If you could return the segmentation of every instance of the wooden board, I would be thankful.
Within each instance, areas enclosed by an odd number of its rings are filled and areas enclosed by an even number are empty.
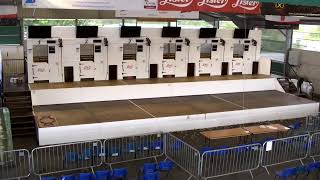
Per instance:
[[[244,129],[251,132],[251,133],[255,135],[260,134],[272,133],[283,132],[287,132],[290,128],[287,127],[280,124],[272,124],[268,125],[263,125],[257,126],[243,127],[243,129]]]
[[[202,135],[211,140],[220,139],[230,138],[235,137],[249,136],[250,134],[250,132],[245,130],[242,128],[234,128],[232,129],[227,129],[219,130],[207,131],[201,132]]]

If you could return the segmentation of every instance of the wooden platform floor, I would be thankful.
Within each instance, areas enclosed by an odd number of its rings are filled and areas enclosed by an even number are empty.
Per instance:
[[[35,106],[34,109],[35,115],[39,126],[42,127],[74,125],[95,123],[121,121],[128,120],[145,119],[159,117],[163,117],[198,114],[221,112],[232,111],[244,109],[249,109],[271,107],[293,105],[313,103],[313,101],[301,98],[288,94],[276,91],[262,91],[260,92],[234,93],[226,94],[177,97],[159,98],[131,100],[83,103],[58,105],[40,106]],[[48,126],[44,126],[39,122],[48,117],[57,121]]]
[[[261,79],[270,78],[270,76],[262,75],[230,75],[226,76],[207,76],[193,77],[171,78],[167,78],[147,79],[125,80],[116,80],[94,81],[84,81],[80,82],[62,83],[37,83],[29,84],[31,90],[52,89],[69,88],[90,87],[109,86],[128,85],[149,84],[171,83],[188,82],[214,81],[234,80],[249,79]]]

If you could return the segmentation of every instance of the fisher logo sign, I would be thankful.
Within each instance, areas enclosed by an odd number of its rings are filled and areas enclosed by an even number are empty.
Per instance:
[[[194,1],[197,1],[195,0],[159,0],[158,3],[158,10],[164,10],[181,11],[194,11]]]
[[[251,14],[261,14],[261,5],[262,4],[257,1],[253,0],[159,0],[158,8],[159,10],[178,11],[190,11],[211,12],[236,13]]]
[[[197,5],[198,6],[200,7],[205,5],[208,6],[212,7],[213,8],[223,8],[228,4],[228,0],[205,0],[198,2]]]
[[[252,0],[237,0],[236,2],[232,4],[232,7],[235,8],[240,7],[247,10],[252,11],[257,9],[260,4],[259,2]]]
[[[252,0],[198,0],[197,6],[197,10],[199,11],[206,12],[214,12],[231,13],[235,13],[254,14],[260,14],[260,4],[258,1]]]
[[[172,5],[177,7],[181,7],[181,8],[190,6],[193,2],[193,0],[162,0],[158,3],[162,6],[167,5],[167,4]]]

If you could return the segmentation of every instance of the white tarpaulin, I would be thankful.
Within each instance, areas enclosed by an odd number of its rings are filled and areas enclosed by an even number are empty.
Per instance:
[[[115,14],[116,17],[129,17],[154,18],[165,18],[184,19],[199,19],[199,12],[194,11],[192,12],[188,12],[170,11],[158,11],[154,10],[142,11],[135,11],[121,10],[117,10]]]
[[[107,10],[135,10],[156,9],[157,7],[157,0],[22,0],[22,6],[25,8],[39,8],[60,9],[74,9]]]
[[[2,6],[1,4],[0,9],[0,18],[9,18],[9,19],[13,18],[17,18],[17,7],[15,6],[10,6],[4,5]]]

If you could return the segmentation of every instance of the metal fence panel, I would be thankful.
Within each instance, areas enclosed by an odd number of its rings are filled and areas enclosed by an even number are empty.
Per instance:
[[[166,157],[173,161],[192,176],[197,178],[199,177],[200,165],[200,155],[199,151],[188,144],[184,142],[175,136],[169,133],[167,133],[165,137],[165,151]]]
[[[318,133],[316,133],[311,136],[309,144],[309,156],[313,157],[317,157],[320,156],[320,132]]]
[[[251,171],[258,168],[260,164],[261,152],[262,144],[250,144],[252,145],[247,145],[229,148],[209,151],[203,153],[201,159],[202,164],[201,165],[201,177],[205,179],[243,172]]]
[[[307,157],[309,142],[310,136],[308,135],[299,135],[301,136],[296,136],[292,137],[279,139],[266,142],[263,145],[261,164],[264,167],[293,161],[300,160]]]
[[[23,149],[21,150],[6,151],[0,152],[0,178],[1,180],[8,179],[16,179],[20,178],[27,177],[31,174],[30,169],[30,158],[28,150]]]
[[[308,132],[312,132],[319,131],[320,129],[320,115],[318,114],[316,115],[308,116],[306,119],[306,129]]]
[[[97,140],[95,141],[81,142],[66,144],[57,145],[41,147],[37,148],[32,151],[32,164],[33,170],[36,175],[43,175],[53,173],[82,169],[98,166],[102,165],[103,157],[102,142]]]
[[[6,59],[8,60],[3,60],[3,71],[4,75],[9,75],[20,74],[24,74],[25,68],[25,60],[23,59]]]
[[[104,141],[105,157],[105,162],[109,164],[116,163],[124,162],[142,159],[150,158],[160,156],[164,154],[163,145],[164,147],[163,134],[161,133],[157,133],[155,134],[151,134],[136,136],[119,138],[106,140]]]

